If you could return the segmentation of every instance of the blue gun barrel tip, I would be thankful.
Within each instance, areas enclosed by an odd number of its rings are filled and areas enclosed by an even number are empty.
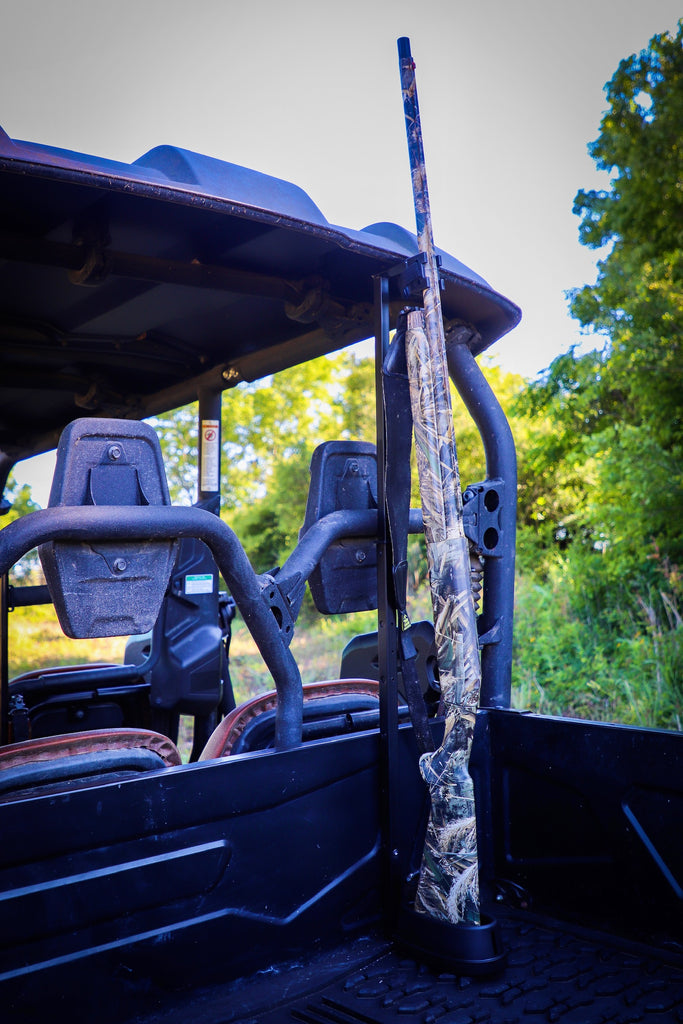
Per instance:
[[[406,37],[400,37],[397,42],[399,57],[400,59],[411,58],[410,38]]]

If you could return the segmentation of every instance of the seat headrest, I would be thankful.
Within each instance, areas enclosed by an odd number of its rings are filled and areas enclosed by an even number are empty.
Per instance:
[[[169,506],[170,500],[159,441],[154,429],[144,422],[126,420],[85,418],[74,421],[66,427],[60,438],[49,506],[107,506],[112,511],[112,540],[91,543],[58,541],[41,545],[39,553],[47,583],[63,632],[74,639],[141,634],[151,629],[156,620],[176,556],[177,542],[148,540],[122,542],[116,540],[116,508],[135,506]]]

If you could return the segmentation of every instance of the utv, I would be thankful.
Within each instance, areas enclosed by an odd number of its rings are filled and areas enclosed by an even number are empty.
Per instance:
[[[13,140],[0,132],[0,482],[20,460],[58,448],[49,507],[11,522],[0,532],[0,1019],[114,1022],[306,1022],[316,1024],[683,1021],[683,736],[510,710],[516,475],[513,437],[475,358],[516,325],[520,311],[459,261],[441,252],[442,303],[450,377],[480,430],[488,473],[465,490],[464,521],[475,564],[484,563],[478,637],[483,681],[470,768],[476,799],[481,918],[478,924],[451,926],[412,912],[427,817],[401,648],[399,568],[406,535],[423,529],[420,509],[409,509],[409,454],[385,363],[404,309],[420,307],[423,268],[414,234],[384,222],[357,232],[330,225],[305,192],[283,181],[166,145],[128,165]],[[301,539],[281,568],[255,573],[220,503],[221,401],[239,401],[238,385],[369,338],[375,338],[377,444],[325,438],[316,451]],[[52,601],[67,636],[132,636],[124,663],[40,669],[9,679],[8,624],[15,608]],[[338,653],[339,676],[304,686],[290,646],[307,583],[323,615],[378,610],[376,633],[364,633]],[[172,507],[153,417],[198,399],[198,497],[194,507]],[[272,677],[272,692],[235,707],[228,640],[236,604]],[[443,727],[431,621],[410,627],[428,730],[438,740]],[[38,545],[47,585],[9,584],[11,567]],[[182,764],[177,745],[180,715],[194,719],[190,762]]]

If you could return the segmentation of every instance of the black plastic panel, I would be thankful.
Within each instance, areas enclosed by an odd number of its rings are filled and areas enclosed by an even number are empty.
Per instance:
[[[95,786],[55,796],[0,805],[0,827],[5,838],[0,855],[0,1000],[17,1011],[56,1005],[70,992],[78,991],[81,1008],[94,999],[106,1018],[111,1000],[115,1020],[125,1001],[131,1016],[150,991],[237,977],[293,955],[306,956],[320,943],[331,944],[379,919],[381,886],[377,733],[365,733],[278,753],[246,755],[167,770],[116,784]],[[406,788],[405,813],[416,795]]]
[[[517,888],[518,898],[530,906],[586,924],[592,923],[655,943],[683,938],[683,734],[507,712],[487,712],[491,757],[491,818],[493,825],[494,873],[498,880]],[[481,749],[476,760],[484,765],[486,754]]]
[[[375,446],[365,442],[349,441],[332,441],[323,443],[315,451],[312,458],[309,495],[302,534],[327,514],[339,511],[364,511],[377,508],[377,458]],[[316,609],[325,614],[362,611],[377,608],[377,563],[376,540],[352,538],[332,543],[309,578],[309,583]]]
[[[161,709],[193,715],[208,714],[217,708],[222,695],[222,635],[218,620],[219,573],[214,559],[206,544],[191,538],[183,538],[179,545],[178,558],[173,570],[169,589],[153,632],[152,649],[160,653],[151,672],[151,702],[154,712]]]
[[[415,667],[428,708],[431,712],[435,712],[440,698],[440,692],[433,623],[427,619],[410,624],[410,634],[417,653]],[[356,636],[349,641],[342,652],[340,671],[340,678],[369,678],[379,680],[378,633],[375,632]],[[398,692],[405,699],[407,695],[400,666],[398,670]]]
[[[379,736],[367,732],[278,753],[252,754],[156,772],[137,779],[0,805],[0,904],[0,998],[8,1020],[44,1019],[45,1010],[77,1020],[125,1021],[158,1011],[164,1022],[178,1021],[191,1003],[193,1022],[247,1021],[280,1005],[278,1020],[324,1020],[329,1004],[317,999],[293,1008],[299,970],[310,989],[322,989],[312,972],[321,951],[355,935],[373,955],[372,933],[381,923],[381,892],[387,876],[380,846]],[[497,979],[480,982],[435,975],[400,956],[372,971],[351,976],[332,994],[352,1020],[442,1022],[515,1020],[520,1015],[580,1024],[607,1019],[676,1019],[681,993],[681,885],[683,857],[680,842],[683,735],[496,711],[480,713],[473,754],[483,890],[498,893],[507,947],[507,967]],[[421,795],[412,730],[400,728],[396,787],[400,796],[396,848],[402,878],[419,846]],[[194,986],[227,983],[215,1003]],[[335,966],[344,974],[350,960],[343,951]],[[258,971],[251,989],[239,978]]]
[[[39,552],[49,590],[63,631],[68,637],[83,638],[130,635],[149,631],[156,620],[175,556],[175,543],[168,541],[117,542],[112,540],[89,543],[55,542],[41,545]],[[94,505],[112,507],[169,505],[170,501],[158,438],[152,428],[144,423],[126,420],[80,419],[69,424],[60,437],[49,507]]]

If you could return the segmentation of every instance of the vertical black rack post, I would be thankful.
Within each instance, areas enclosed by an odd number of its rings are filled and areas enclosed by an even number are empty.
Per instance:
[[[385,915],[390,928],[400,901],[401,882],[398,843],[398,688],[397,667],[398,637],[396,611],[391,602],[389,581],[391,570],[385,496],[386,440],[384,394],[382,367],[389,346],[390,324],[389,293],[389,276],[377,276],[374,282],[376,401],[378,536],[377,564],[378,568],[378,641],[380,700],[380,805],[384,866],[384,901]]]

